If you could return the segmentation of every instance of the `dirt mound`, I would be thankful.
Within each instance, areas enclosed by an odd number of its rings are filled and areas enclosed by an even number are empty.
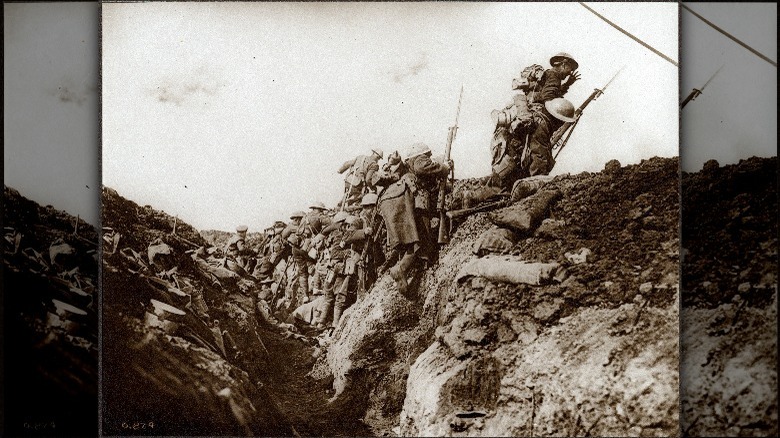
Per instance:
[[[202,234],[187,224],[151,207],[141,207],[106,188],[103,194],[103,223],[107,228],[106,239],[120,242],[110,251],[104,251],[103,292],[104,368],[108,370],[103,381],[104,434],[126,434],[130,428],[154,435],[308,436],[344,436],[365,435],[367,430],[354,413],[360,410],[344,399],[330,405],[328,388],[307,375],[314,361],[317,339],[301,333],[290,324],[271,324],[258,307],[259,286],[254,278],[209,265],[198,257],[200,247],[208,245]],[[208,231],[205,236],[217,242],[229,233]]]
[[[10,436],[96,436],[97,386],[98,379],[97,250],[98,239],[94,227],[64,212],[49,206],[42,207],[8,187],[4,187],[3,209],[4,239],[3,263],[4,329],[4,373],[6,421],[4,434]]]
[[[427,435],[582,435],[674,434],[678,432],[678,270],[679,220],[678,160],[654,158],[633,166],[610,166],[602,173],[558,176],[544,186],[545,194],[530,197],[499,212],[474,214],[459,225],[449,244],[441,249],[438,263],[419,277],[418,299],[413,303],[398,295],[388,277],[379,280],[369,295],[346,312],[325,357],[338,395],[367,394],[365,420],[376,434]],[[477,266],[485,258],[475,255],[475,245],[500,217],[519,221],[525,213],[534,225],[524,231],[512,228],[513,240],[501,260],[510,268],[503,276],[490,271],[496,263]],[[508,282],[509,277],[529,278],[528,284]],[[474,180],[456,183],[456,188],[479,185]],[[525,277],[516,273],[530,269]]]
[[[778,229],[777,158],[753,158],[721,168],[715,161],[706,162],[702,172],[682,174],[682,270],[681,379],[682,429],[692,436],[777,436],[777,426],[777,269],[778,265],[777,244]]]

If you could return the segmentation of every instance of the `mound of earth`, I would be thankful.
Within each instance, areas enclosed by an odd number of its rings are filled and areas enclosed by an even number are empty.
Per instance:
[[[691,436],[774,436],[778,435],[777,376],[777,315],[778,225],[777,158],[753,158],[722,167],[715,161],[706,162],[701,172],[682,174],[682,263],[681,379],[682,429]]]
[[[329,388],[308,375],[319,343],[315,337],[302,334],[289,324],[270,324],[258,307],[258,286],[252,277],[226,274],[224,269],[208,270],[194,256],[199,248],[209,245],[203,234],[215,244],[228,233],[199,232],[189,225],[149,206],[141,207],[107,187],[103,192],[103,221],[106,241],[119,242],[103,254],[103,432],[108,435],[135,433],[150,435],[309,436],[357,436],[369,433],[356,414],[360,410],[348,401],[328,404]]]
[[[4,187],[3,210],[4,240],[3,244],[4,354],[5,436],[96,436],[98,431],[96,419],[98,388],[97,234],[93,226],[51,206],[43,207],[23,196],[15,189]]]
[[[388,276],[379,279],[368,295],[346,311],[327,346],[312,370],[312,376],[333,380],[334,397],[363,400],[363,419],[376,435],[428,436],[484,435],[488,436],[671,435],[679,433],[678,357],[679,160],[655,158],[628,167],[612,161],[603,172],[559,176],[546,183],[537,193],[497,212],[473,214],[458,226],[449,243],[442,247],[436,264],[417,275],[415,300],[401,296]],[[480,181],[460,181],[456,188],[478,185]]]

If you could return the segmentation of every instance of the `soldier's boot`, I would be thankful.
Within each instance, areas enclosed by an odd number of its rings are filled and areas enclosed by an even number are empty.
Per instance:
[[[390,269],[390,275],[395,281],[399,291],[402,295],[406,296],[408,285],[407,278],[409,269],[416,259],[416,253],[406,253],[400,261],[395,266]]]

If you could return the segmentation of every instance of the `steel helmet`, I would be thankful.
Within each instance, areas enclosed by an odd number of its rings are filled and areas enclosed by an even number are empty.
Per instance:
[[[431,152],[430,147],[423,143],[414,143],[408,150],[405,159],[409,159],[423,154]]]
[[[384,156],[382,149],[376,148],[371,148],[372,152],[376,154],[382,159]]]
[[[333,218],[333,222],[337,223],[345,221],[345,219],[350,215],[347,213],[342,211],[338,211]]]
[[[575,122],[575,109],[571,102],[563,98],[556,98],[545,102],[544,104],[547,111],[557,119],[566,122]]]
[[[578,68],[578,64],[576,60],[569,54],[565,52],[560,52],[550,58],[550,64],[553,65],[561,61],[565,60],[569,60],[573,64],[572,69],[575,70]]]
[[[318,202],[313,202],[309,207],[309,208],[314,209],[323,210],[327,210],[327,209],[324,204],[324,203],[317,201]]]
[[[246,225],[240,225],[236,227],[236,231],[240,233],[245,232],[249,229],[248,228]]]
[[[368,193],[363,196],[363,197],[361,201],[361,206],[365,206],[374,205],[376,204],[378,200],[378,196],[374,193]]]
[[[306,215],[301,211],[296,211],[290,215],[290,219],[298,218],[302,218]]]

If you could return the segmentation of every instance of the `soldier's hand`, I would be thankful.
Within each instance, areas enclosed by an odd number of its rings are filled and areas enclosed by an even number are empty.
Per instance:
[[[363,229],[366,235],[371,235],[373,231],[371,227],[367,227]]]
[[[574,82],[580,79],[580,75],[578,71],[573,71],[568,77],[568,78],[565,83],[568,86],[572,85]]]

